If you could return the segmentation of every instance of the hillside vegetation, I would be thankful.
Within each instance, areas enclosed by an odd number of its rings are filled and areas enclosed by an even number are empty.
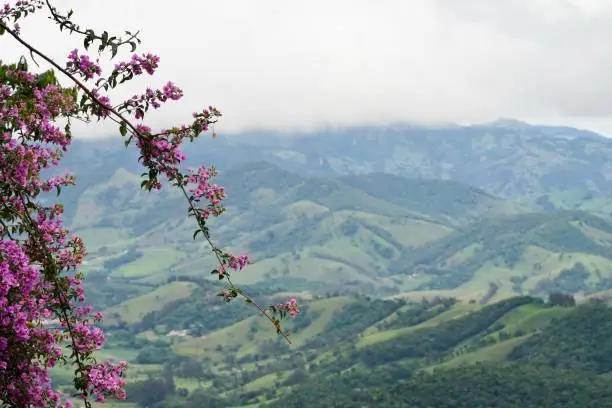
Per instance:
[[[214,393],[217,406],[250,406],[268,402],[270,407],[296,407],[300,406],[331,407],[362,401],[367,406],[396,407],[404,403],[419,407],[442,406],[444,401],[454,400],[458,406],[488,406],[493,400],[501,406],[515,407],[520,395],[527,406],[555,406],[564,400],[571,406],[581,406],[580,401],[588,401],[587,406],[605,406],[612,401],[606,377],[612,370],[608,344],[612,334],[612,309],[602,302],[591,302],[581,305],[548,303],[528,296],[511,298],[487,305],[465,303],[452,299],[440,299],[415,303],[398,300],[384,300],[355,296],[342,296],[304,301],[303,316],[291,322],[293,344],[289,346],[279,341],[260,318],[235,316],[218,327],[201,328],[199,332],[179,335],[166,332],[168,325],[179,323],[184,311],[168,311],[149,327],[134,324],[111,330],[110,351],[136,350],[130,357],[134,371],[130,378],[130,402],[142,404],[151,397],[164,406],[174,400],[178,407],[188,407],[188,396]],[[153,396],[146,392],[156,381],[163,385],[171,378],[174,386]],[[571,394],[557,395],[558,390],[573,386]],[[474,390],[467,395],[461,394],[462,384]],[[545,394],[535,393],[535,386],[547,390]],[[330,394],[332,388],[340,391]]]
[[[88,299],[105,312],[105,328],[109,336],[108,356],[130,360],[129,401],[118,408],[153,407],[345,407],[446,407],[557,407],[612,406],[607,379],[612,378],[610,309],[598,299],[612,299],[612,142],[595,134],[570,128],[534,126],[516,122],[499,122],[480,126],[425,129],[413,126],[362,127],[303,135],[256,134],[230,135],[202,142],[187,155],[195,162],[218,164],[221,173],[216,181],[227,189],[226,214],[210,222],[214,240],[235,251],[248,253],[255,262],[233,279],[263,305],[297,296],[303,306],[301,316],[288,324],[293,344],[282,343],[255,310],[242,303],[223,304],[217,293],[223,286],[209,277],[215,263],[201,243],[192,240],[193,232],[181,197],[163,192],[146,193],[140,190],[140,170],[131,155],[105,142],[77,143],[66,164],[80,182],[64,196],[67,222],[85,241],[91,254],[83,268]],[[56,381],[66,388],[66,373],[55,372]]]
[[[335,178],[303,178],[266,163],[250,163],[226,172],[219,179],[228,186],[228,211],[224,220],[213,221],[220,240],[238,251],[247,251],[255,261],[248,272],[236,276],[237,283],[246,284],[273,280],[284,287],[288,281],[302,280],[292,291],[315,291],[324,284],[328,293],[339,291],[385,296],[451,296],[485,302],[521,294],[543,295],[552,289],[587,294],[612,288],[612,224],[600,216],[581,211],[528,212],[524,206],[492,196],[484,191],[451,181],[405,179],[395,175],[375,174]],[[120,169],[105,183],[86,189],[77,203],[77,210],[73,223],[88,245],[93,255],[86,266],[87,273],[109,276],[107,280],[157,285],[174,276],[204,276],[212,267],[214,260],[201,254],[200,245],[191,241],[190,225],[180,215],[183,210],[179,200],[160,193],[143,205],[143,192],[137,191],[138,177]]]

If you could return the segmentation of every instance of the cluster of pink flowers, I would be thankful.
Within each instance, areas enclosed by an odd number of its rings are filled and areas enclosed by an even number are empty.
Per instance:
[[[299,310],[297,300],[294,298],[290,299],[284,303],[279,304],[275,305],[275,308],[286,313],[293,318],[294,318],[299,314]]]
[[[89,56],[84,54],[80,55],[78,54],[78,50],[74,49],[69,53],[68,57],[68,61],[66,64],[66,68],[69,73],[77,73],[81,75],[87,79],[92,79],[96,76],[101,76],[102,70],[98,63],[99,61],[94,62],[90,60]]]
[[[93,96],[99,103],[91,105],[91,112],[93,116],[103,119],[108,117],[110,113],[110,109],[112,109],[112,106],[109,97],[105,95],[101,95],[98,89],[93,89],[91,92]]]
[[[145,94],[139,95],[135,95],[131,98],[123,103],[119,108],[119,110],[126,110],[130,112],[135,111],[134,115],[136,119],[140,119],[144,118],[144,114],[148,107],[151,106],[156,109],[160,107],[162,103],[171,100],[175,101],[181,99],[183,95],[183,91],[171,82],[168,82],[163,88],[162,90],[154,90],[150,88],[146,89]]]
[[[105,399],[105,395],[109,394],[120,400],[125,399],[126,395],[124,390],[125,382],[123,379],[126,373],[127,365],[124,361],[116,364],[107,363],[95,364],[88,368],[87,373],[88,378],[93,387],[93,394],[98,402],[103,402]]]
[[[192,186],[187,190],[193,195],[189,198],[195,203],[199,203],[204,197],[208,202],[208,206],[197,208],[198,217],[205,220],[212,216],[218,216],[222,214],[224,210],[221,201],[227,197],[223,187],[216,184],[211,181],[216,174],[216,170],[211,167],[202,166],[197,169],[188,169],[189,174],[186,180],[187,184]]]
[[[221,261],[219,267],[212,272],[215,274],[221,279],[230,276],[230,270],[239,271],[246,267],[250,262],[250,261],[247,255],[242,255],[236,256],[226,252],[220,257]]]
[[[31,13],[35,12],[37,9],[41,9],[44,5],[44,0],[17,0],[13,6],[6,2],[0,10],[0,20],[7,20],[11,18],[15,19],[18,14]]]
[[[158,67],[159,62],[160,58],[157,56],[150,53],[139,55],[133,54],[129,62],[122,62],[115,65],[113,74],[117,75],[126,73],[130,72],[134,75],[141,75],[145,70],[149,75],[153,75]]]
[[[186,158],[184,154],[180,149],[180,139],[176,138],[167,138],[161,135],[155,136],[150,135],[150,128],[144,125],[141,125],[137,128],[142,132],[140,137],[137,138],[136,145],[140,150],[141,154],[141,163],[146,167],[154,169],[164,175],[170,180],[175,180],[179,174],[178,166]],[[161,189],[162,185],[158,180],[154,180],[151,188]]]
[[[60,359],[72,357],[63,355],[61,345],[68,341],[72,343],[83,371],[82,392],[102,397],[110,395],[121,398],[126,394],[121,390],[125,363],[100,365],[88,359],[92,352],[103,346],[104,338],[101,330],[92,324],[101,317],[88,307],[79,306],[85,300],[80,279],[69,274],[80,265],[87,252],[82,240],[75,236],[70,236],[61,219],[63,208],[59,205],[43,206],[36,200],[41,192],[73,184],[75,180],[72,175],[43,178],[42,171],[58,165],[63,154],[70,146],[70,137],[53,123],[60,117],[74,116],[76,107],[75,96],[68,90],[63,90],[45,74],[34,75],[24,70],[2,66],[4,78],[0,78],[0,124],[5,131],[0,135],[0,222],[0,344],[0,401],[13,406],[61,406],[61,395],[52,389],[48,372]],[[42,322],[46,319],[59,319],[60,327],[45,327]],[[87,58],[78,58],[82,68],[91,71]],[[104,372],[104,380],[99,379]]]
[[[249,263],[249,259],[248,256],[244,255],[239,255],[241,256],[230,256],[228,262],[229,265],[232,269],[237,270],[241,270],[246,267]]]
[[[7,403],[11,403],[17,406],[44,406],[47,400],[59,401],[59,394],[54,391],[46,370],[52,367],[62,354],[54,335],[51,331],[43,329],[40,320],[51,313],[46,307],[52,302],[38,269],[31,262],[25,250],[12,240],[0,240],[0,397]]]

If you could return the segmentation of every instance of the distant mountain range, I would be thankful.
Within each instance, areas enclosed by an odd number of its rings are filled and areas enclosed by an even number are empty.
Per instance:
[[[188,152],[192,162],[214,163],[220,169],[228,169],[240,163],[263,160],[295,173],[311,176],[345,175],[378,172],[395,174],[411,178],[449,179],[479,187],[492,194],[503,197],[518,197],[528,195],[542,195],[562,189],[588,190],[597,193],[607,193],[612,181],[612,140],[587,131],[564,127],[531,126],[526,124],[504,121],[500,123],[464,127],[424,128],[411,126],[375,127],[359,127],[307,134],[250,133],[220,136],[213,141],[206,133]],[[86,163],[95,168],[104,168],[112,173],[112,168],[123,167],[131,171],[137,169],[135,151],[122,152],[122,145],[117,137],[108,141],[76,142],[66,165],[76,169]]]

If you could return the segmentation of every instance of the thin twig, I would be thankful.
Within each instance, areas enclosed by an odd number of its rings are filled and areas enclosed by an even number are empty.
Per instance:
[[[69,17],[62,16],[57,13],[56,8],[52,6],[49,0],[44,0],[52,16],[49,18],[53,20],[59,24],[63,24],[60,20],[67,21]],[[80,30],[79,26],[72,23],[68,29],[79,34],[84,35],[91,35],[94,39],[101,40],[103,38],[93,33],[89,33],[85,31]],[[115,44],[118,47],[122,45],[129,44],[132,40],[136,40],[140,42],[137,37],[140,32],[139,30],[135,33],[130,35],[130,37],[126,40],[121,40]]]
[[[201,229],[206,240],[210,246],[220,266],[224,265],[217,251],[217,248],[212,241],[210,237],[210,234],[204,231],[205,226],[197,216],[197,210],[193,204],[187,192],[182,184],[182,179],[177,179],[177,185],[181,190],[188,202],[190,211],[194,214],[196,221]],[[243,291],[235,287],[228,276],[225,277],[232,288],[238,291],[243,297],[249,301],[270,321],[289,344],[292,344],[288,335],[280,329],[279,324],[257,303]]]

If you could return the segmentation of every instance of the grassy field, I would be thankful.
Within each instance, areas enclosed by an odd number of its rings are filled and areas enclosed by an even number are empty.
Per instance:
[[[435,326],[442,322],[459,318],[471,312],[479,309],[481,305],[475,304],[461,303],[450,309],[424,322],[414,326],[390,330],[378,331],[373,331],[371,327],[364,332],[364,337],[361,338],[357,344],[357,347],[362,348],[390,340],[398,336],[404,335],[422,328]]]
[[[153,311],[160,310],[166,305],[172,301],[189,297],[198,285],[190,282],[172,282],[156,289],[144,295],[126,301],[115,307],[111,307],[105,311],[105,320],[108,324],[120,320],[129,323],[134,323],[140,321],[145,314]]]
[[[496,344],[471,352],[457,356],[443,363],[423,368],[424,371],[432,372],[433,370],[440,369],[449,369],[467,365],[485,362],[503,362],[514,348],[529,338],[532,334],[528,334],[523,336],[510,339],[506,341]]]
[[[169,268],[174,265],[186,255],[183,252],[167,247],[163,248],[144,249],[141,257],[137,260],[121,266],[111,273],[111,277],[129,277],[127,278],[143,277],[153,275],[164,277],[168,276]]]

